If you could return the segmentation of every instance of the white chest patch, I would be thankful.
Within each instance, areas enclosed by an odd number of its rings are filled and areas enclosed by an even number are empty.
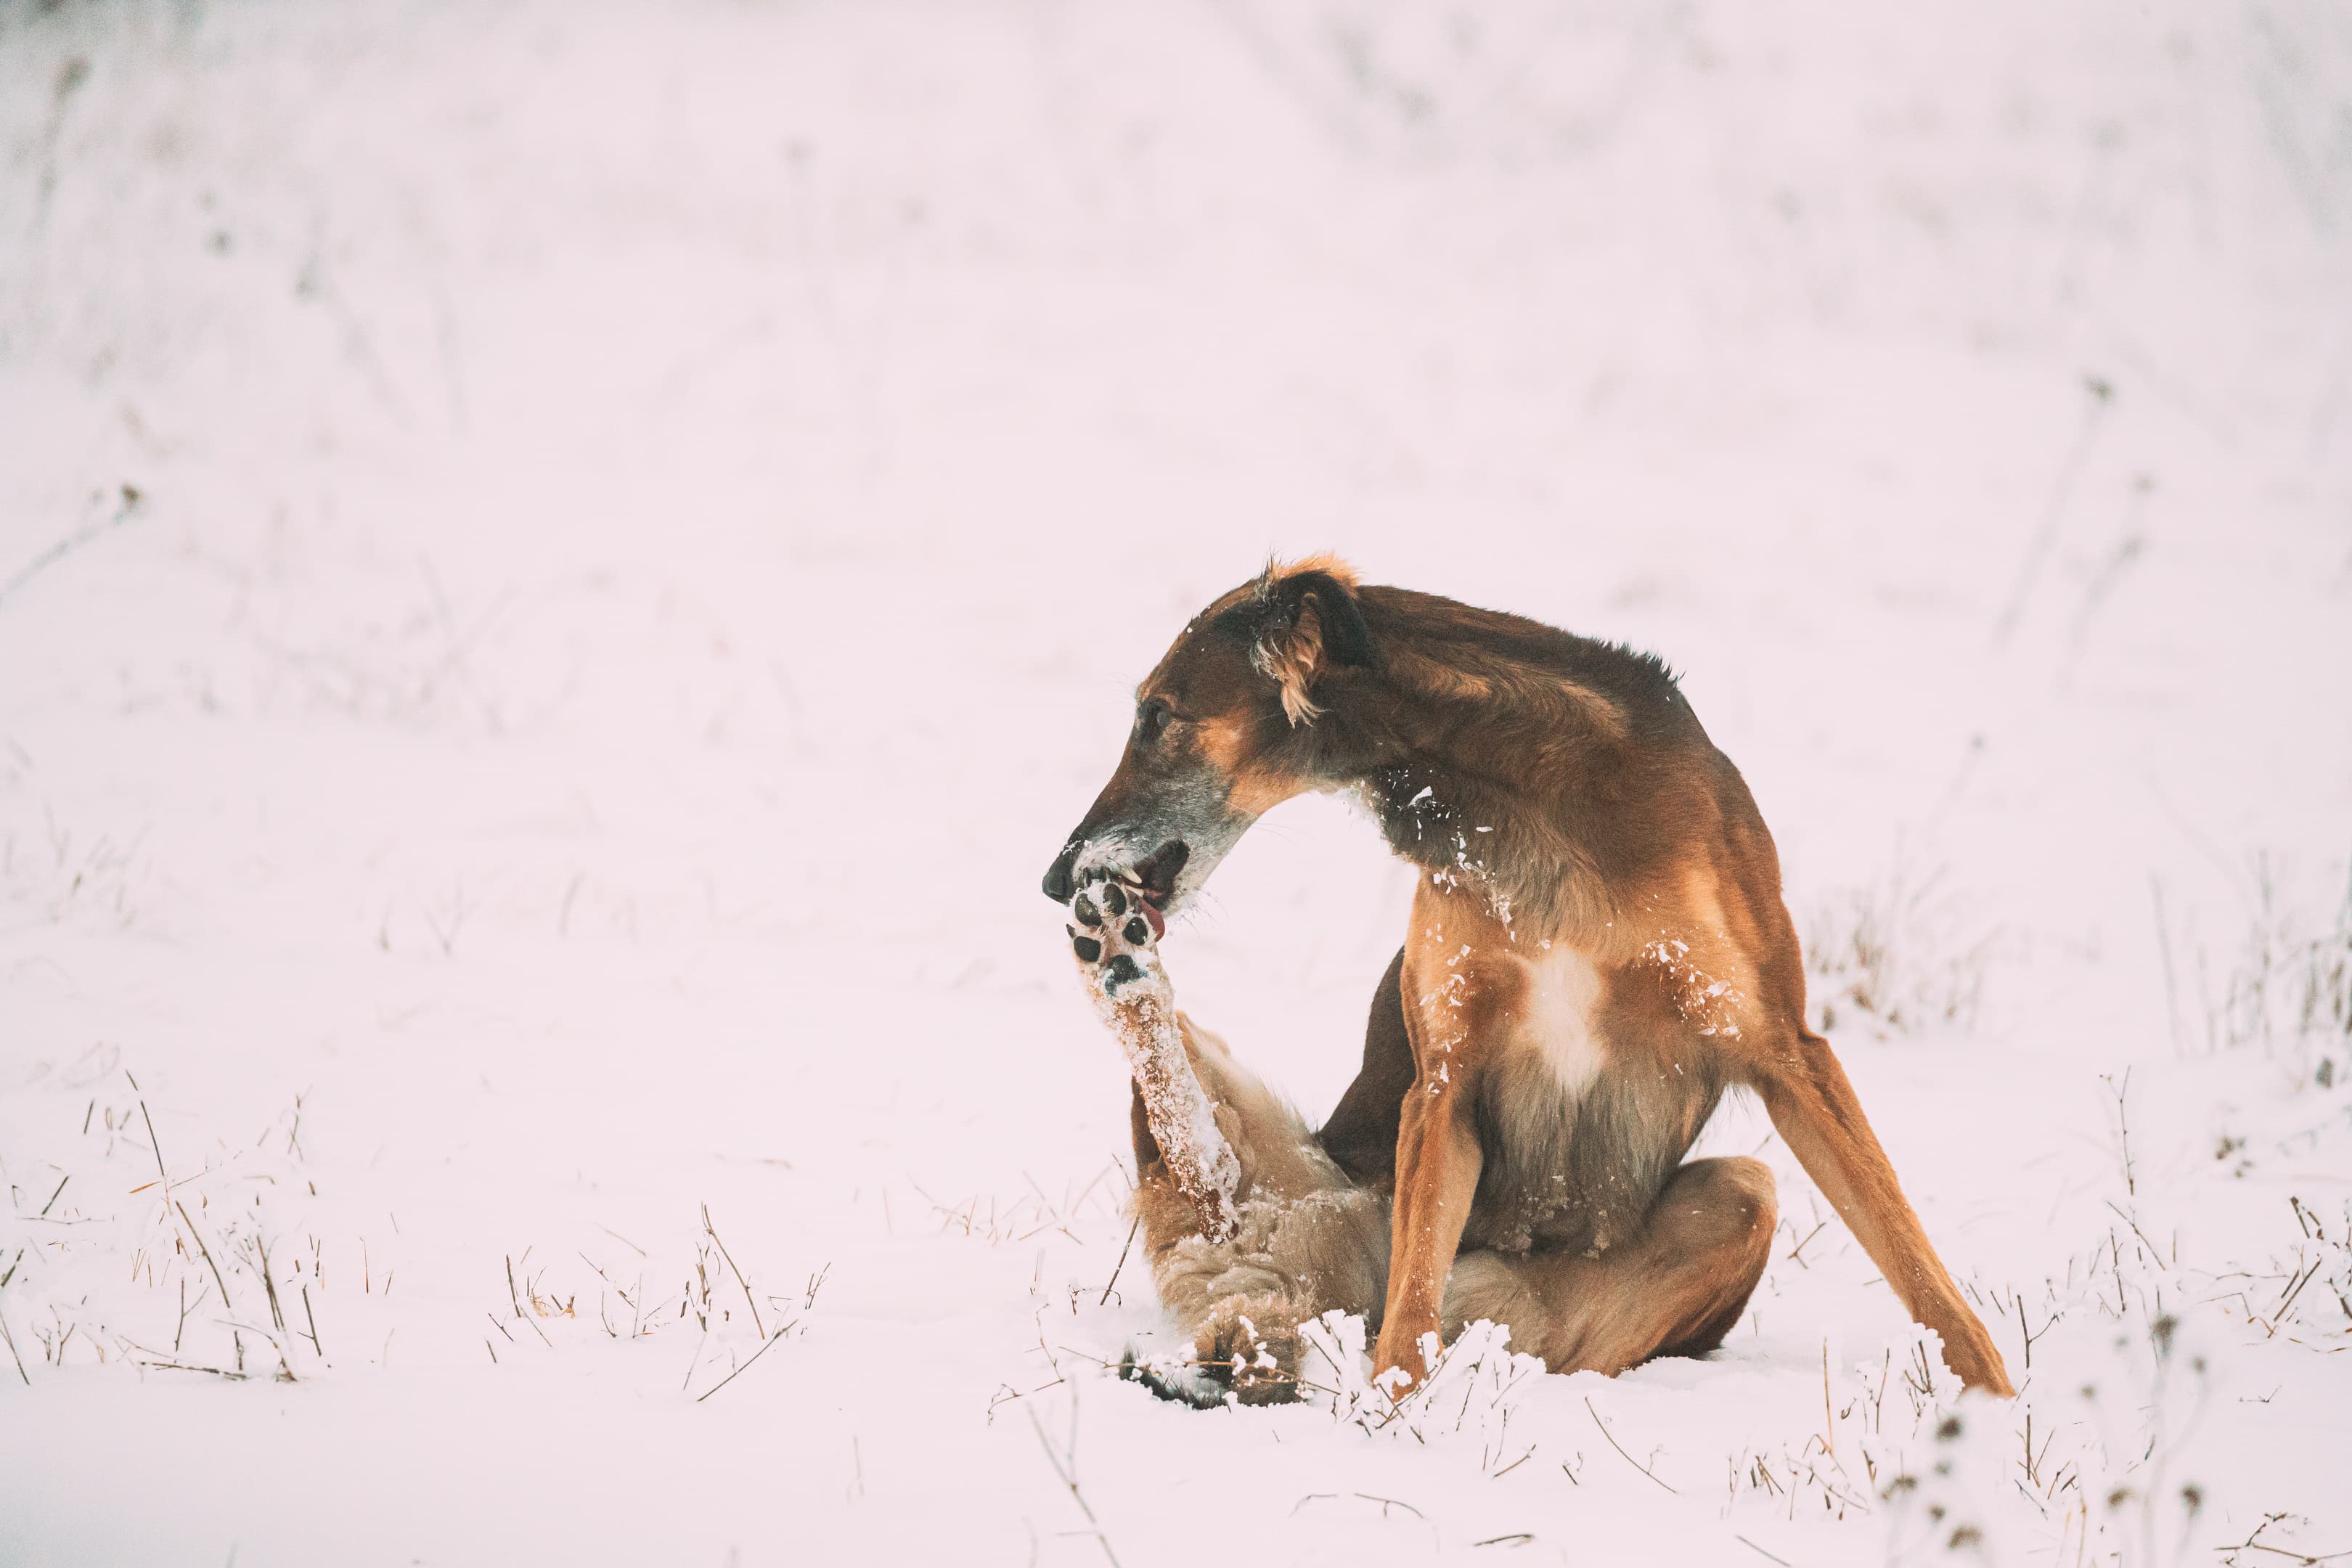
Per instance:
[[[1540,1052],[1569,1095],[1579,1096],[1598,1077],[1606,1062],[1606,1049],[1597,1032],[1595,1016],[1602,988],[1600,972],[1582,955],[1557,943],[1528,964],[1530,986],[1527,1014],[1518,1030],[1520,1048]]]

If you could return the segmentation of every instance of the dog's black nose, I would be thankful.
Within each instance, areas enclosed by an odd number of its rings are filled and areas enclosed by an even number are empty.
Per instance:
[[[1075,891],[1073,869],[1078,850],[1074,847],[1064,851],[1050,866],[1042,881],[1042,889],[1046,897],[1057,903],[1067,903]]]

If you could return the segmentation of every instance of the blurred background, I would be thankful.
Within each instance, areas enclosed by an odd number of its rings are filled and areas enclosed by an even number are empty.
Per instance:
[[[314,758],[362,736],[412,767],[446,752],[646,792],[632,826],[699,859],[733,858],[764,907],[814,910],[877,868],[951,867],[960,907],[1005,919],[1107,767],[1130,687],[1184,616],[1276,551],[1341,548],[1367,573],[1659,648],[1762,793],[1799,879],[1866,879],[1920,833],[1979,820],[1984,879],[2113,847],[2137,908],[2147,847],[2107,844],[2116,815],[2179,847],[2182,819],[2231,864],[2256,844],[2342,836],[2344,713],[2296,676],[2344,666],[2352,542],[2352,24],[2341,5],[1951,7],[1871,18],[1827,6],[1242,5],[1179,6],[21,5],[0,10],[7,178],[0,186],[0,378],[11,459],[0,468],[0,637],[16,713],[68,689],[115,710],[249,722]],[[765,806],[724,829],[686,800],[703,788]],[[2100,771],[2072,824],[2044,774]],[[2183,721],[2185,692],[2229,697]]]
[[[1774,825],[1824,1016],[1958,1273],[2071,1280],[2113,1165],[2113,1077],[2137,1063],[2141,1158],[2188,1184],[2168,1223],[2242,1238],[2348,1171],[2341,1097],[2352,720],[2352,11],[2340,4],[1382,4],[1373,0],[1127,4],[0,4],[0,1150],[22,1214],[64,1173],[154,1164],[144,1138],[91,1145],[145,1085],[167,1150],[273,1148],[315,1191],[269,1224],[404,1249],[408,1315],[370,1300],[367,1364],[483,1364],[472,1312],[509,1303],[497,1259],[591,1225],[675,1232],[715,1193],[780,1276],[841,1258],[827,1300],[874,1334],[960,1289],[974,1306],[954,1397],[1015,1382],[1045,1264],[940,1240],[969,1196],[1052,1207],[1078,1276],[1108,1273],[1124,1226],[1114,1181],[1072,1194],[1125,1150],[1120,1066],[1079,1005],[1035,879],[1111,767],[1135,683],[1188,615],[1276,553],[1337,548],[1364,573],[1659,650]],[[1411,884],[1340,804],[1304,801],[1253,833],[1169,949],[1181,995],[1318,1115],[1343,1085]],[[28,1358],[27,1319],[80,1301],[65,1370],[169,1293],[117,1279],[170,1218],[84,1174],[76,1237],[0,1293]],[[93,1371],[49,1433],[72,1451],[147,1409]],[[53,1454],[56,1520],[121,1500]],[[1880,1290],[1855,1343],[1897,1333]],[[1872,1278],[1847,1244],[1837,1297]]]

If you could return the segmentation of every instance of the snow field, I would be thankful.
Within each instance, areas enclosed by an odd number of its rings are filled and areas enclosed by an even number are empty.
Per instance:
[[[2352,1290],[2344,671],[2352,668],[2352,35],[2335,8],[1986,5],[1865,16],[1818,5],[1399,9],[1353,5],[304,7],[0,5],[0,1561],[1412,1563],[1525,1552],[1572,1563],[2271,1562],[2352,1549],[2342,1489]],[[1706,1142],[1774,1165],[1785,1228],[1751,1315],[1718,1356],[1605,1379],[1535,1376],[1484,1336],[1401,1414],[1366,1402],[1339,1323],[1317,1404],[1271,1412],[1181,1412],[1105,1373],[1156,1319],[1127,1238],[1125,1068],[1076,991],[1036,876],[1110,767],[1133,684],[1185,616],[1265,557],[1333,545],[1364,572],[1660,649],[1772,823],[1836,1043],[1927,1227],[2028,1387],[2015,1406],[1965,1399],[1752,1107],[1729,1106]],[[1410,883],[1339,804],[1304,801],[1256,828],[1163,951],[1185,1005],[1315,1113],[1344,1086]]]

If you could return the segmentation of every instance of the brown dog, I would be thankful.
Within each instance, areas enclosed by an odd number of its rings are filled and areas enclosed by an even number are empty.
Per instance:
[[[1083,877],[1108,871],[1139,886],[1156,909],[1180,909],[1257,816],[1305,790],[1349,790],[1375,815],[1394,851],[1422,868],[1404,944],[1375,994],[1361,1072],[1319,1134],[1309,1135],[1219,1048],[1194,1042],[1194,1058],[1263,1200],[1234,1252],[1203,1244],[1185,1205],[1154,1194],[1150,1132],[1137,1118],[1142,1210],[1162,1294],[1211,1352],[1244,1363],[1267,1333],[1336,1305],[1377,1318],[1376,1367],[1397,1388],[1425,1376],[1423,1337],[1486,1317],[1554,1369],[1617,1372],[1659,1353],[1704,1353],[1734,1326],[1762,1271],[1775,1220],[1771,1178],[1756,1161],[1684,1159],[1726,1088],[1747,1086],[1916,1320],[1940,1334],[1947,1361],[1967,1385],[2011,1393],[2000,1355],[1934,1252],[1828,1043],[1804,1026],[1804,975],[1771,838],[1739,773],[1707,737],[1668,670],[1654,658],[1428,595],[1358,584],[1345,564],[1324,557],[1268,570],[1194,617],[1140,687],[1134,731],[1112,777],[1045,877],[1047,896],[1067,901]],[[1391,1194],[1386,1252],[1363,1237],[1367,1195]]]

